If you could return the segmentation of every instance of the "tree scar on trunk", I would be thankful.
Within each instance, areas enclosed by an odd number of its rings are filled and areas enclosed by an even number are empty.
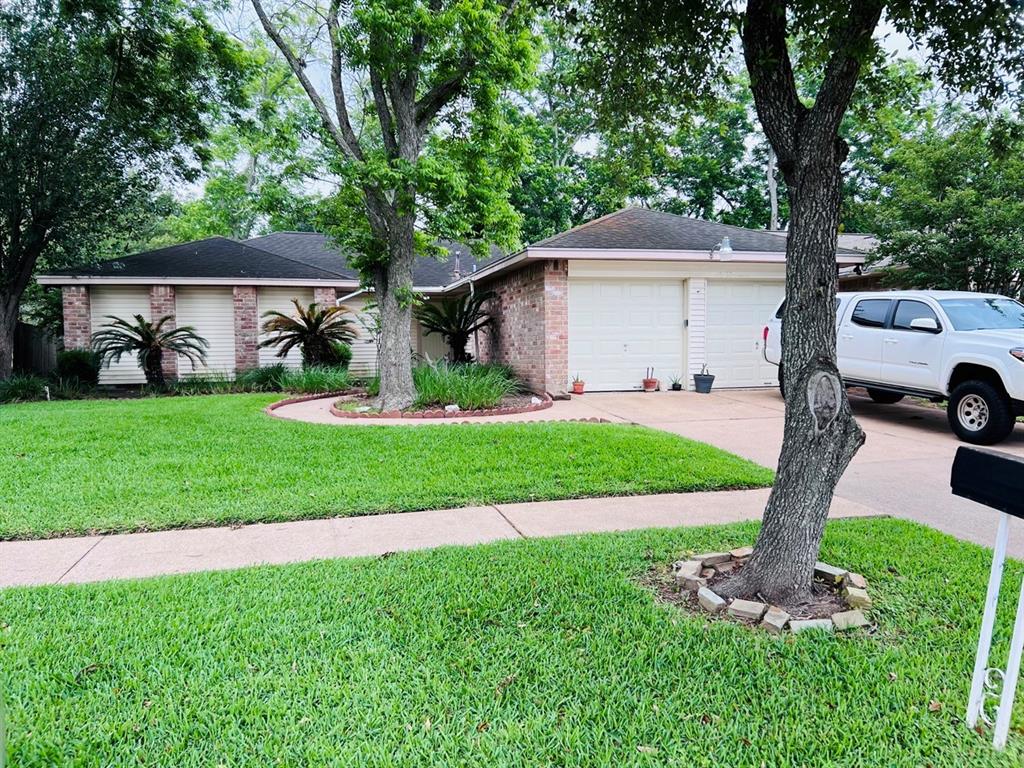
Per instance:
[[[838,377],[828,371],[818,370],[813,373],[808,380],[807,391],[809,407],[815,421],[815,436],[820,435],[830,427],[839,414],[842,395],[842,385]]]

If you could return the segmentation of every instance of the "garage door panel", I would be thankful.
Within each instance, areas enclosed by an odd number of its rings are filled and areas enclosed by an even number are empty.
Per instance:
[[[149,291],[148,287],[131,286],[116,287],[96,286],[90,289],[90,298],[91,332],[95,333],[111,322],[110,316],[116,317],[130,323],[134,323],[134,315],[140,315],[147,320],[151,320]],[[134,354],[123,355],[118,362],[112,362],[100,370],[99,383],[103,385],[145,384],[145,375]]]
[[[195,287],[177,287],[176,292],[176,323],[178,327],[191,326],[208,344],[205,362],[194,366],[186,357],[178,356],[178,376],[183,377],[208,374],[218,374],[233,377],[235,365],[234,322],[234,306],[231,288]]]
[[[681,281],[625,281],[571,280],[569,286],[569,362],[571,375],[580,374],[591,391],[639,389],[647,367],[655,367],[656,375],[664,380],[682,373],[683,347],[683,285]]]
[[[742,387],[777,385],[777,368],[764,360],[761,347],[762,329],[784,294],[783,282],[729,281],[721,280],[708,282],[707,299],[706,358],[710,372],[716,375],[715,387]]]
[[[309,288],[279,287],[259,287],[258,292],[258,309],[261,329],[264,321],[264,314],[269,311],[277,311],[294,318],[296,311],[292,299],[296,299],[305,307],[314,302],[313,290]],[[261,366],[267,366],[283,363],[287,368],[297,369],[301,367],[302,362],[301,349],[295,346],[284,359],[277,356],[278,347],[268,347],[259,349],[259,362]],[[262,343],[269,335],[261,332],[259,338]]]

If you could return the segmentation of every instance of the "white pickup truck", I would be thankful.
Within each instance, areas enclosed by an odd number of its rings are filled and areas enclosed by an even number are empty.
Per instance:
[[[895,291],[837,294],[837,349],[839,370],[847,386],[864,386],[874,402],[895,403],[908,394],[937,402],[948,401],[947,414],[951,428],[962,441],[990,446],[1008,437],[1018,415],[1024,415],[1024,304],[1000,295],[960,292],[934,291]],[[781,348],[783,301],[763,331],[765,360],[780,366],[779,378],[782,382]]]

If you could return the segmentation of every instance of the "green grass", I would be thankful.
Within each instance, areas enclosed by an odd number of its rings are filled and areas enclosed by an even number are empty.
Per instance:
[[[691,552],[751,542],[754,524],[513,542],[481,547],[96,585],[0,591],[0,687],[8,703],[9,763],[18,766],[372,766],[815,766],[885,767],[1020,766],[1024,758],[1024,710],[1019,699],[1008,748],[1002,755],[962,724],[989,558],[987,552],[910,523],[888,520],[848,520],[830,523],[822,556],[867,574],[876,603],[876,635],[774,637],[727,622],[709,622],[658,603],[634,579],[652,565]],[[1021,565],[1010,564],[997,637],[1004,653]]]
[[[641,427],[573,423],[416,426],[408,427],[314,425],[275,419],[260,410],[281,395],[259,394],[107,401],[85,401],[23,404],[0,407],[0,538],[25,538],[67,533],[163,528],[377,513],[528,500],[762,486],[772,482],[772,472],[712,447]]]

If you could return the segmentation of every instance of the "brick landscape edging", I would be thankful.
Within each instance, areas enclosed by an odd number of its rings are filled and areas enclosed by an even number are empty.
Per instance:
[[[310,394],[283,399],[270,404],[263,409],[265,413],[270,414],[275,410],[284,406],[333,397],[340,397],[350,392],[350,390],[337,391],[315,394]]]
[[[375,412],[366,412],[344,411],[337,408],[333,403],[330,408],[330,413],[338,418],[355,419],[461,419],[476,417],[520,414],[542,410],[552,407],[554,401],[548,394],[534,396],[542,398],[542,403],[531,403],[524,406],[504,407],[474,410],[445,411],[444,409],[430,409],[421,411],[405,412],[397,411]]]

